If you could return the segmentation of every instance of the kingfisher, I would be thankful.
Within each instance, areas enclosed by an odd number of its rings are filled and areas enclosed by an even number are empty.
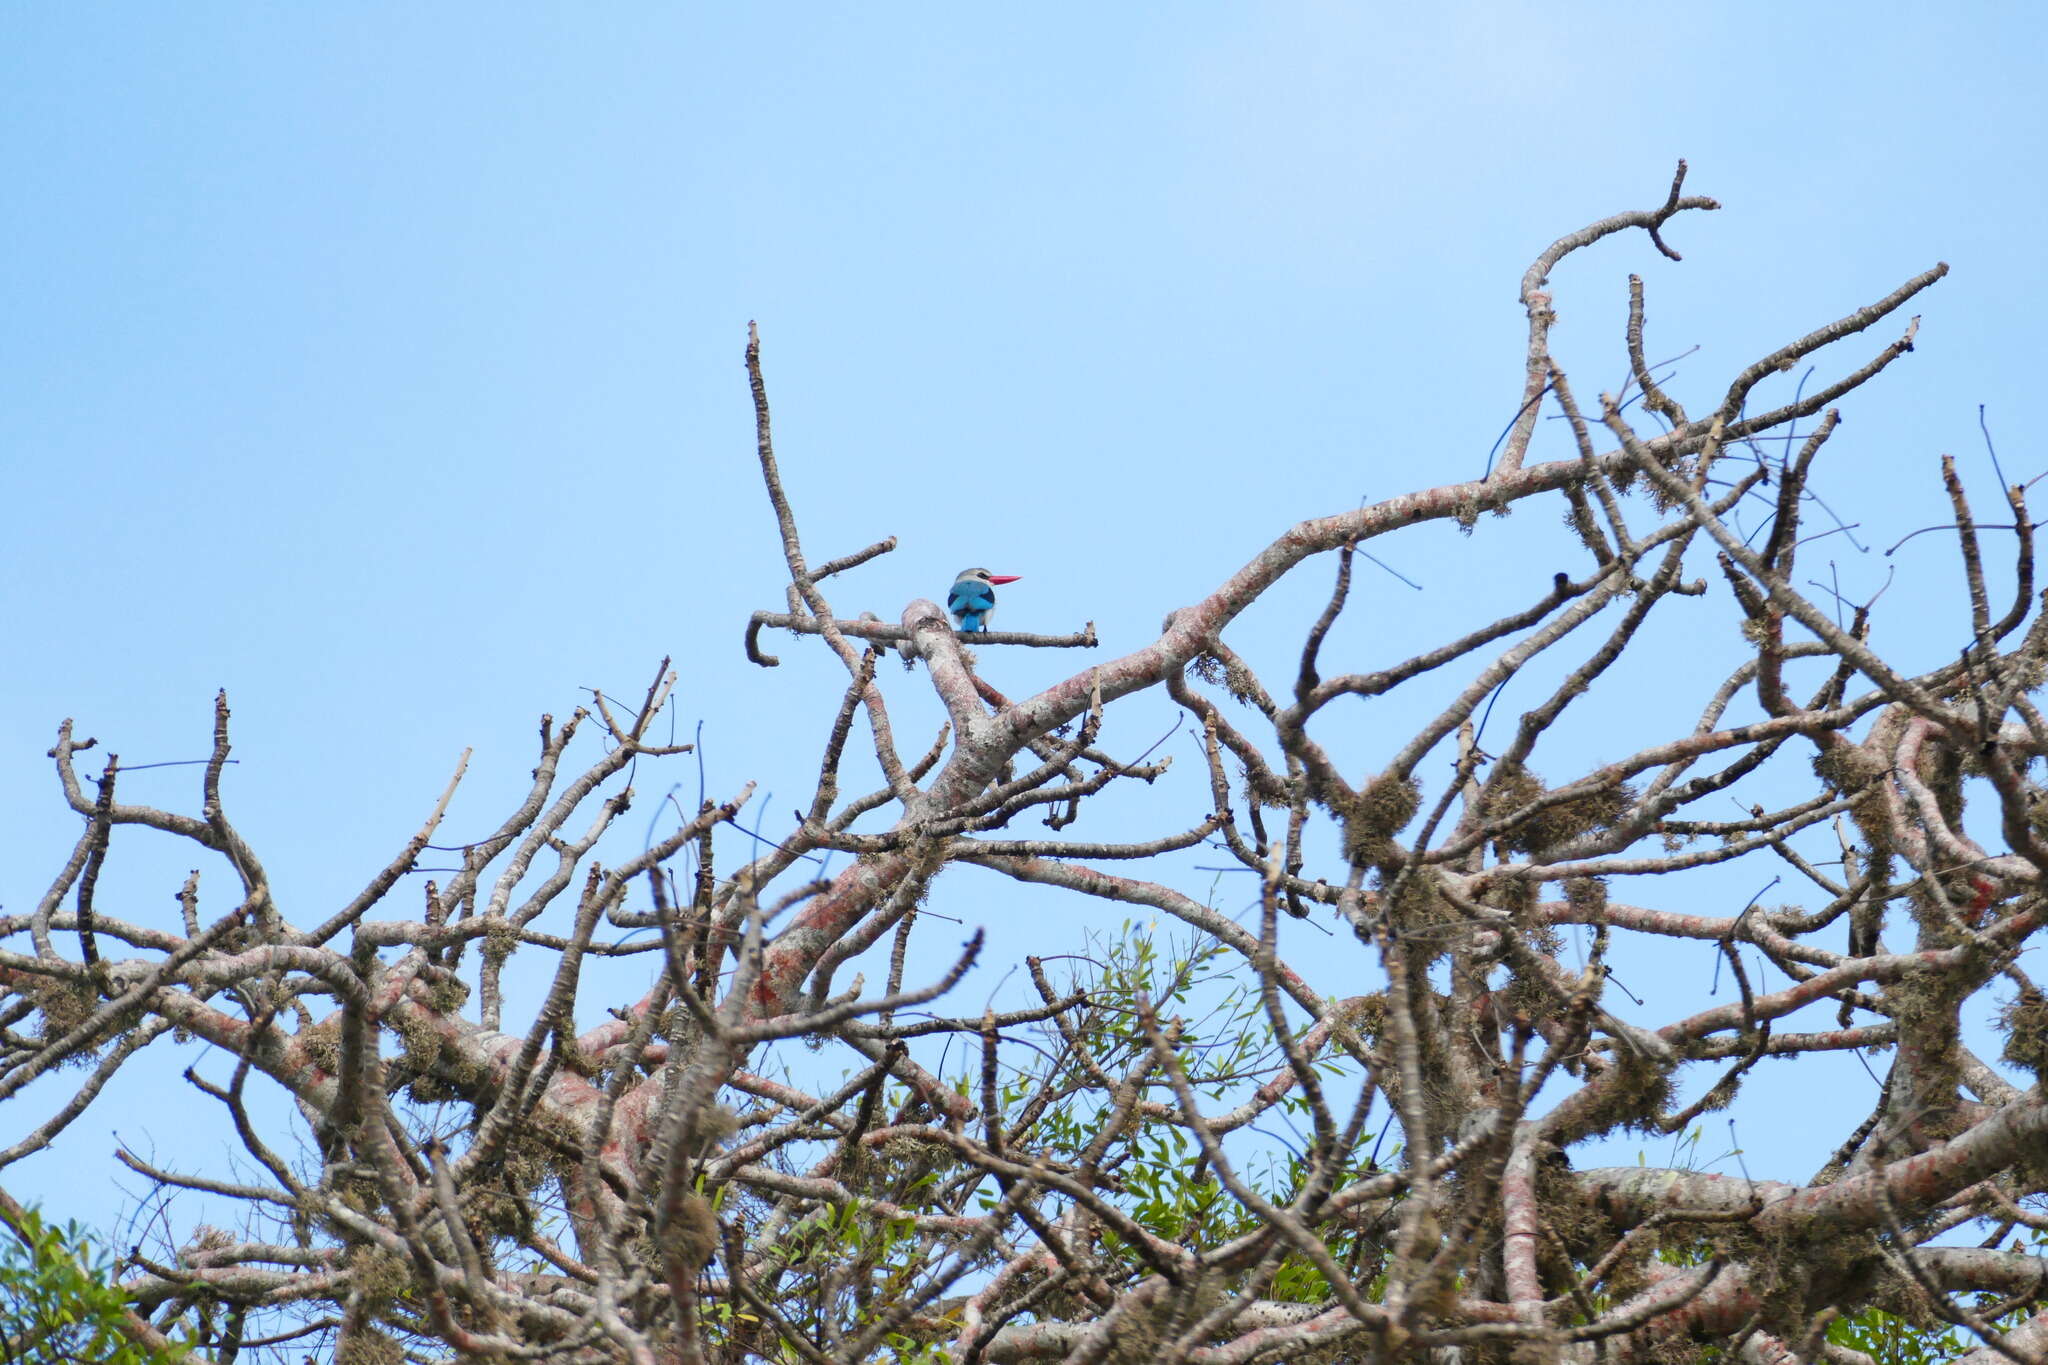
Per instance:
[[[960,633],[979,633],[987,631],[996,604],[993,586],[1015,582],[1021,575],[995,575],[985,568],[969,568],[960,573],[948,593],[947,606]]]

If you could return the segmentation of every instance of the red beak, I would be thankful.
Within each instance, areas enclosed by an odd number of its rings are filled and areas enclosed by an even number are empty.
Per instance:
[[[992,584],[999,585],[1018,581],[1021,576],[1015,575],[997,575],[991,574],[988,579]]]

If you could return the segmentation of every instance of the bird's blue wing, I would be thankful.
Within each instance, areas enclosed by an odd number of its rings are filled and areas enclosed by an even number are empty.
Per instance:
[[[995,598],[992,586],[973,580],[962,580],[954,584],[947,601],[948,610],[958,619],[961,630],[972,633],[983,629],[985,615],[994,608]]]
[[[948,609],[954,613],[973,612],[985,612],[994,606],[994,594],[991,586],[971,580],[955,583],[948,597]]]

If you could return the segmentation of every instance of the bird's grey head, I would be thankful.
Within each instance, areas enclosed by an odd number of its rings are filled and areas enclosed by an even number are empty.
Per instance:
[[[956,582],[961,581],[975,580],[983,583],[991,583],[994,577],[988,569],[979,567],[963,569],[957,576]]]

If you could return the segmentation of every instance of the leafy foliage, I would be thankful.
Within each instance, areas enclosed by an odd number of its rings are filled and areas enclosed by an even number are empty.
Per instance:
[[[78,1223],[52,1225],[33,1207],[8,1220],[13,1236],[0,1245],[0,1361],[7,1365],[56,1365],[60,1362],[77,1362],[81,1365],[173,1365],[187,1356],[190,1346],[178,1345],[167,1351],[152,1351],[132,1341],[122,1330],[130,1300],[115,1280],[111,1261]]]

